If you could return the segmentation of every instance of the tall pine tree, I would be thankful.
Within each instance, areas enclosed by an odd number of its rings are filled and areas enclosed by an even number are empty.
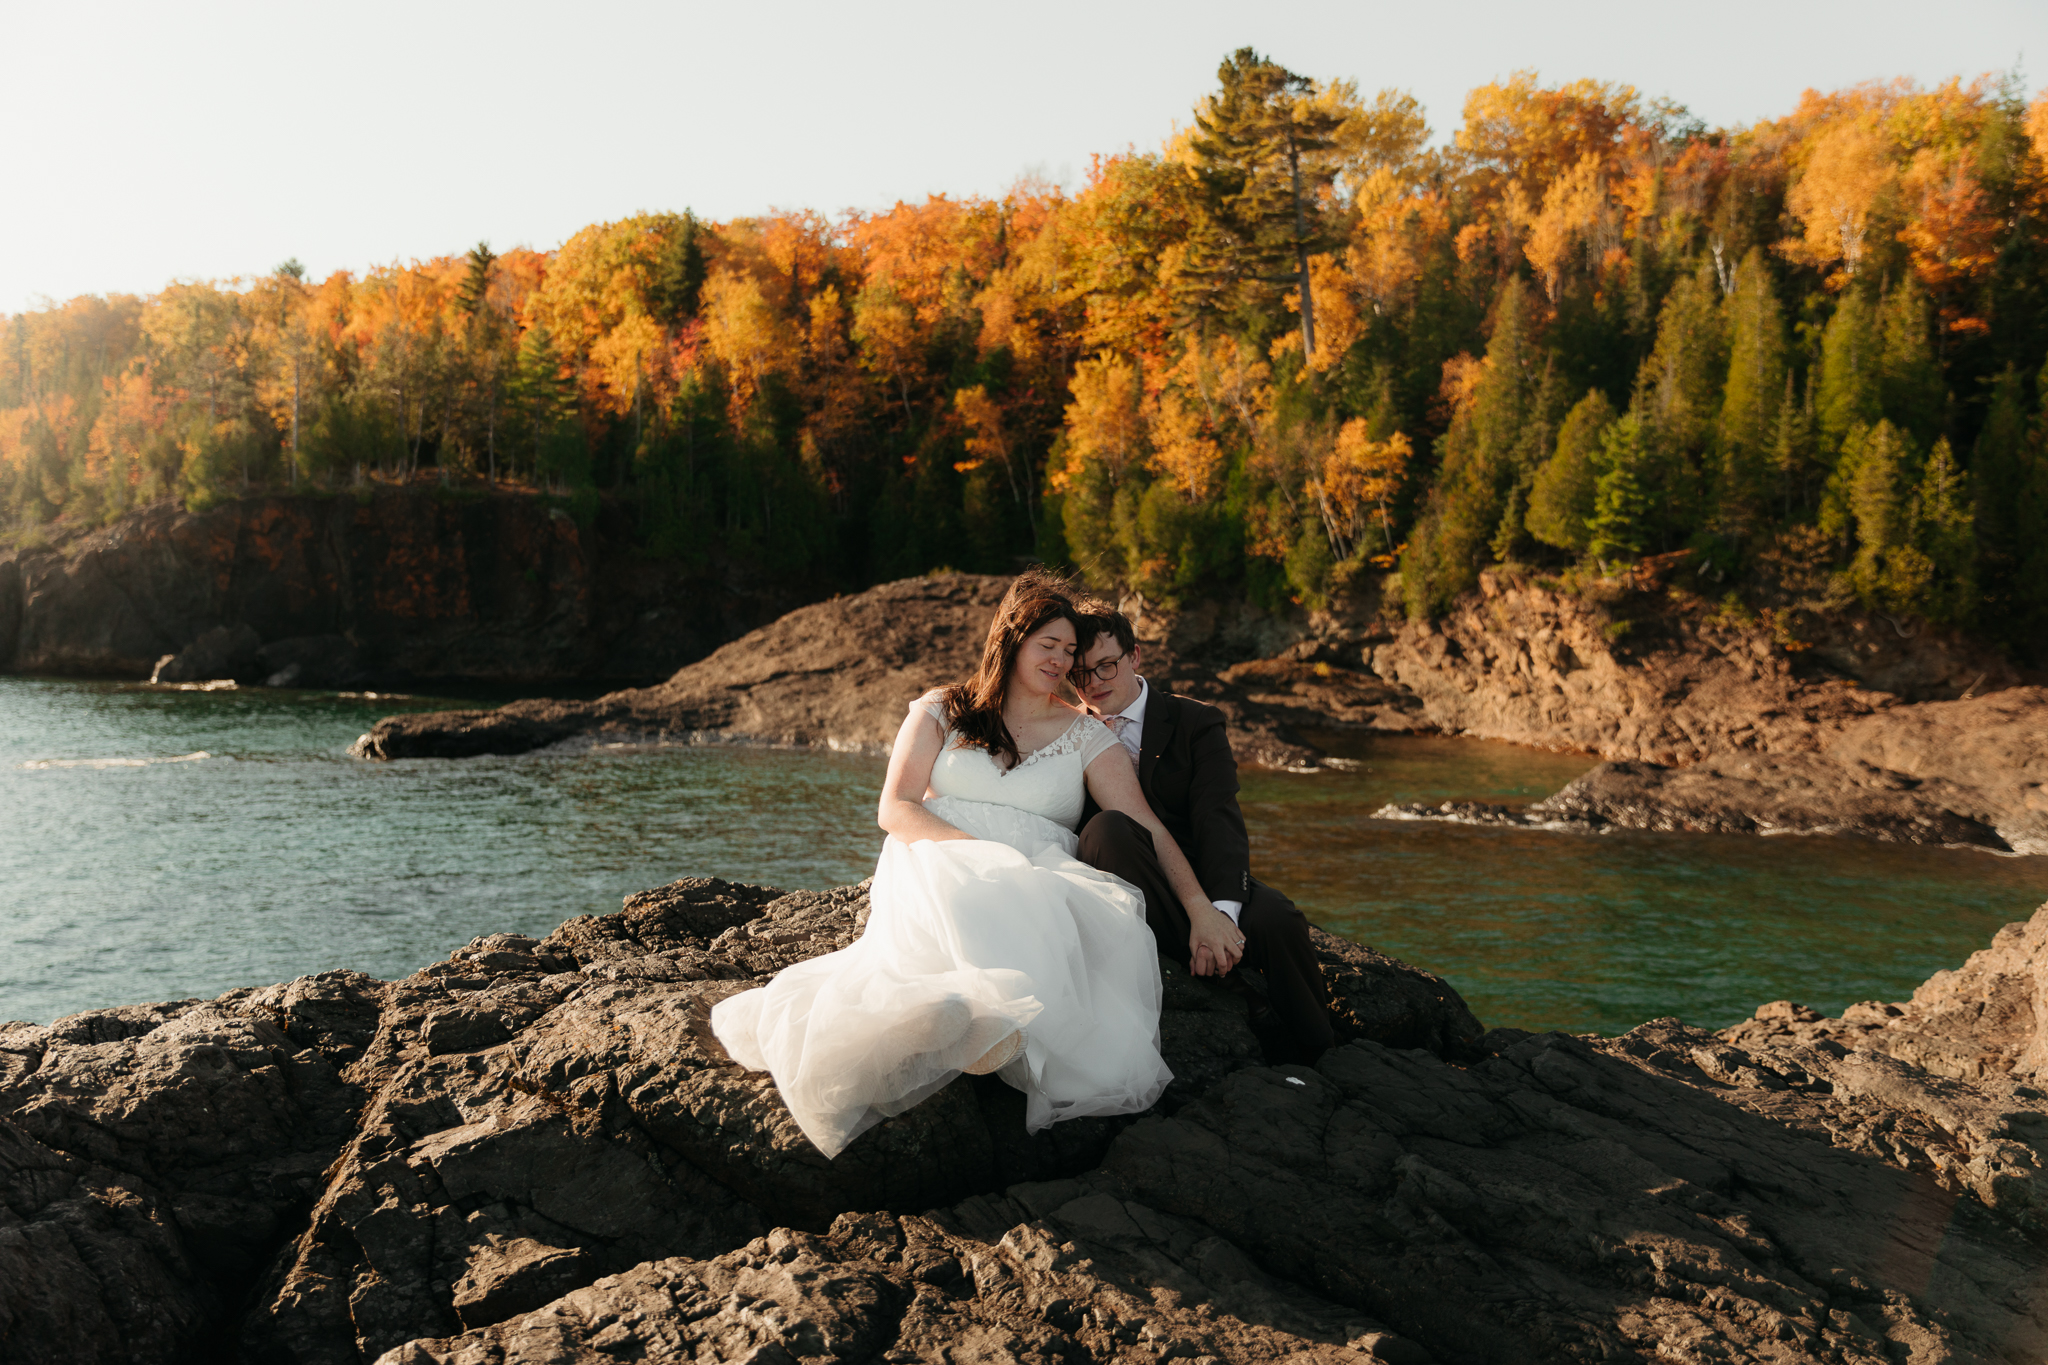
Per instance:
[[[1729,342],[1729,367],[1718,420],[1718,458],[1715,522],[1722,535],[1743,538],[1770,512],[1773,456],[1788,379],[1787,341],[1783,311],[1761,250],[1753,248],[1742,259],[1724,304]]]
[[[1298,290],[1304,356],[1315,354],[1314,308],[1308,257],[1331,244],[1322,223],[1321,198],[1338,169],[1330,154],[1344,116],[1314,100],[1315,83],[1244,47],[1219,67],[1220,89],[1196,115],[1191,145],[1199,190],[1200,219],[1192,241],[1187,279],[1203,307],[1227,306],[1245,284],[1292,285]]]

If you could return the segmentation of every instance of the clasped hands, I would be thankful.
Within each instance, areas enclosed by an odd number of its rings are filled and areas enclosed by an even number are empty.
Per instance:
[[[1190,909],[1190,971],[1197,976],[1221,976],[1234,969],[1243,956],[1244,934],[1221,910],[1206,902]]]

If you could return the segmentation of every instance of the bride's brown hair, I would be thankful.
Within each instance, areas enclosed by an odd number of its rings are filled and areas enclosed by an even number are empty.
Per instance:
[[[1005,595],[990,626],[979,665],[969,680],[945,688],[942,697],[948,727],[959,734],[964,745],[986,749],[1006,769],[1020,761],[1019,751],[1003,715],[1010,676],[1021,645],[1057,618],[1074,625],[1077,643],[1084,627],[1074,600],[1075,589],[1064,577],[1035,567],[1018,576]]]

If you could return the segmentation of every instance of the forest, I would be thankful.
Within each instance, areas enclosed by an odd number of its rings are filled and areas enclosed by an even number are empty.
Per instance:
[[[294,261],[255,278],[175,282],[151,297],[89,296],[0,319],[0,537],[31,546],[162,498],[192,506],[286,489],[335,498],[402,483],[454,498],[510,490],[589,515],[603,498],[625,501],[647,556],[726,555],[852,587],[941,567],[996,571],[1043,559],[1162,601],[1221,596],[1316,609],[1370,588],[1417,617],[1440,612],[1493,564],[1581,583],[1662,555],[1709,608],[1795,622],[1789,607],[1862,609],[1969,629],[2038,662],[2048,657],[2048,100],[2030,101],[2017,75],[1808,91],[1784,117],[1721,130],[1622,84],[1516,76],[1472,90],[1447,141],[1408,94],[1299,75],[1246,48],[1161,149],[1098,156],[1078,189],[1023,181],[998,198],[934,198],[873,213],[776,212],[721,223],[665,211],[587,227],[552,251],[490,248],[314,280]]]

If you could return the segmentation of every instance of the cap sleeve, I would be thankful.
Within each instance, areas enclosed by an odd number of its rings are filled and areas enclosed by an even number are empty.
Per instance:
[[[938,722],[943,731],[946,727],[946,715],[942,700],[943,689],[933,689],[914,700],[910,705],[911,711],[921,710]]]
[[[1079,727],[1078,739],[1083,767],[1108,750],[1121,747],[1121,743],[1111,729],[1101,721],[1092,717],[1083,717]]]

